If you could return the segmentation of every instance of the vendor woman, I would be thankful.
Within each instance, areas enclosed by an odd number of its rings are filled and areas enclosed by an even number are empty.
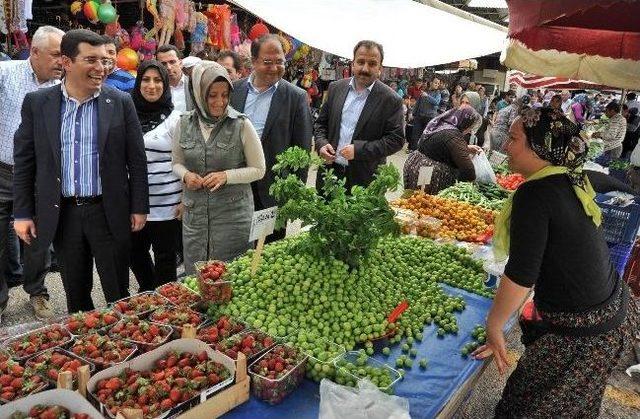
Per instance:
[[[458,108],[450,110],[430,121],[420,139],[417,150],[413,151],[408,157],[405,163],[403,172],[404,184],[405,189],[417,189],[418,176],[421,167],[428,166],[433,167],[430,184],[425,186],[425,193],[436,194],[441,190],[453,185],[457,181],[473,181],[477,176],[470,156],[481,151],[480,147],[473,145],[469,145],[466,139],[470,133],[479,127],[481,123],[481,116],[468,104],[462,104]]]
[[[249,119],[229,106],[229,96],[232,85],[226,69],[215,62],[203,61],[194,67],[190,81],[190,88],[195,110],[182,115],[173,133],[173,171],[185,184],[183,200],[185,211],[183,218],[183,242],[185,271],[188,275],[194,272],[194,262],[215,259],[227,261],[243,254],[250,246],[249,237],[254,205],[250,183],[262,178],[265,172],[265,161],[260,140]]]
[[[509,367],[502,328],[535,285],[534,309],[528,317],[520,319],[525,350],[507,383],[496,409],[496,417],[567,417],[594,418],[598,416],[607,379],[631,341],[632,325],[638,326],[628,307],[630,299],[628,287],[620,278],[610,261],[608,248],[600,229],[601,213],[593,198],[595,194],[581,167],[586,158],[587,146],[578,135],[578,127],[557,110],[526,108],[514,122],[506,148],[511,169],[524,175],[528,179],[515,193],[497,218],[493,247],[497,257],[502,258],[508,251],[509,259],[487,320],[487,343],[474,352],[475,358],[482,359],[493,355],[500,374]]]

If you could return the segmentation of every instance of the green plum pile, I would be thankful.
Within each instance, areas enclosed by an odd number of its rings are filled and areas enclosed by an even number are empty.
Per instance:
[[[373,250],[366,262],[352,269],[345,263],[330,256],[320,260],[300,250],[300,244],[309,237],[302,235],[265,246],[261,264],[254,276],[250,272],[252,251],[227,265],[227,279],[233,282],[234,298],[219,309],[222,313],[238,319],[275,337],[285,337],[303,331],[308,335],[319,336],[352,350],[355,346],[386,336],[398,341],[404,337],[420,336],[425,325],[435,323],[442,334],[458,332],[455,313],[463,310],[465,305],[463,298],[448,296],[438,283],[442,282],[486,296],[493,295],[483,285],[485,274],[480,263],[470,258],[465,250],[452,246],[440,246],[429,240],[408,236],[382,238]],[[409,308],[393,323],[388,323],[387,316],[403,299],[409,303]]]

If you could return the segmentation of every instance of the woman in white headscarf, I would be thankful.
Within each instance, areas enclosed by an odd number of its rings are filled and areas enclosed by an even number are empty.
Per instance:
[[[233,86],[225,68],[214,62],[204,61],[194,66],[189,87],[195,110],[183,114],[174,130],[173,158],[173,171],[185,184],[183,202],[185,209],[183,224],[184,265],[187,275],[194,272],[194,262],[202,260],[230,260],[243,254],[250,246],[248,241],[254,205],[250,183],[262,178],[265,172],[265,161],[259,137],[248,118],[229,106],[229,95]]]

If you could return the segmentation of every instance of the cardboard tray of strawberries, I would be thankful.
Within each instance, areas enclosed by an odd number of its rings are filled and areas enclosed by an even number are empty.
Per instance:
[[[214,350],[205,343],[196,339],[178,339],[123,363],[106,369],[92,376],[87,385],[88,397],[101,413],[107,417],[114,418],[120,408],[126,407],[141,408],[145,418],[163,418],[172,417],[194,406],[207,400],[216,393],[233,383],[236,371],[234,361],[220,352]],[[172,377],[173,387],[167,383],[167,377]],[[126,381],[120,378],[125,377]]]
[[[97,369],[94,364],[62,348],[52,348],[30,358],[26,361],[25,366],[49,381],[53,385],[57,385],[58,376],[60,372],[69,371],[72,373],[74,388],[77,382],[77,371],[80,366],[87,365],[91,374]]]
[[[37,406],[59,406],[68,410],[70,415],[70,419],[99,419],[103,417],[87,400],[78,393],[74,391],[63,389],[53,389],[34,394],[6,404],[0,407],[0,418],[9,418],[13,414],[17,412],[21,412],[28,415],[32,409]],[[39,417],[34,415],[28,416],[37,419],[48,416],[43,415]]]
[[[29,358],[51,348],[60,347],[65,347],[74,340],[70,332],[60,324],[52,324],[28,332],[9,339],[4,342],[4,347],[11,358],[21,363],[25,361]]]

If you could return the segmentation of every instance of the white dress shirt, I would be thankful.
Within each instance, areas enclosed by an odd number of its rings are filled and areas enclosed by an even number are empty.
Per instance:
[[[187,76],[183,74],[181,79],[177,86],[171,86],[172,102],[174,106],[174,109],[183,112],[187,110],[186,101],[186,88],[188,81]]]

